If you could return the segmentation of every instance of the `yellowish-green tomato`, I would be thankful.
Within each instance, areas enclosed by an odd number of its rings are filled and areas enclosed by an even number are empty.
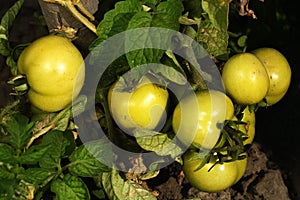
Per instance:
[[[260,60],[254,55],[250,53],[241,53],[233,56],[226,62],[222,71],[222,77],[225,89],[228,94],[235,102],[239,104],[246,105],[255,104],[261,101],[266,95],[269,89],[270,82],[268,74],[264,66]]]
[[[268,105],[272,105],[276,103],[281,100],[286,93],[289,87],[291,79],[291,69],[289,64],[284,55],[279,52],[278,50],[271,48],[261,48],[254,50],[252,53],[259,58],[264,65],[268,73],[270,83],[270,87],[266,96],[267,103]]]
[[[173,129],[177,136],[180,141],[187,145],[193,144],[192,145],[199,148],[203,148],[212,149],[217,142],[221,132],[222,127],[219,126],[226,120],[232,119],[234,112],[234,107],[232,102],[230,98],[223,93],[219,91],[214,90],[206,91],[195,92],[197,93],[194,95],[190,95],[181,100],[175,108],[173,114],[172,123]]]
[[[211,168],[215,163],[217,161],[214,157],[206,164],[199,170],[196,170],[199,166],[202,161],[201,157],[195,159],[198,153],[193,151],[187,151],[183,157],[183,171],[187,179],[191,185],[201,191],[208,192],[219,192],[224,190],[232,186],[240,180],[243,176],[246,170],[247,164],[247,157],[242,160],[238,160],[230,162],[225,162],[221,164],[217,164],[212,168]]]
[[[130,130],[134,128],[141,128],[151,130],[153,130],[163,123],[164,117],[166,113],[166,109],[169,95],[167,90],[150,81],[147,77],[143,77],[141,81],[135,88],[130,91],[124,91],[125,86],[123,85],[121,81],[117,81],[109,90],[108,98],[109,108],[112,116],[117,125],[124,130]]]
[[[248,135],[248,137],[244,142],[244,144],[250,144],[253,142],[255,135],[255,123],[256,119],[255,116],[255,112],[253,111],[250,112],[249,108],[247,106],[243,111],[243,116],[241,120],[241,122],[243,122],[246,124],[238,124],[236,128],[240,131]],[[235,118],[234,116],[233,120],[237,120],[236,116]]]
[[[28,97],[32,105],[43,111],[50,112],[55,112],[61,110],[71,103],[72,99],[78,95],[83,85],[85,75],[84,62],[82,55],[76,47],[67,38],[59,37],[61,36],[47,35],[36,40],[23,50],[17,62],[19,74],[25,74],[30,88],[28,92]]]

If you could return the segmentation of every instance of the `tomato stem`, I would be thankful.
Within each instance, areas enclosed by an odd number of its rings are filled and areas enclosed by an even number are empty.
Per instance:
[[[108,89],[106,88],[107,89],[100,90],[99,95],[101,105],[102,104],[104,111],[106,121],[108,129],[108,135],[111,140],[113,140],[113,131],[114,127],[113,126],[113,122],[111,117],[107,98],[106,98],[108,94]]]

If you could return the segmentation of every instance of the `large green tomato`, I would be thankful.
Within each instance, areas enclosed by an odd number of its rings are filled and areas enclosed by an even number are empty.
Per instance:
[[[154,83],[148,78],[144,75],[137,86],[129,91],[125,89],[127,88],[122,83],[122,81],[118,81],[111,87],[109,91],[108,98],[109,108],[112,116],[117,125],[124,130],[130,130],[136,128],[141,128],[151,130],[153,130],[159,126],[163,122],[165,111],[167,105],[168,99],[168,91]]]
[[[239,181],[243,176],[246,170],[247,164],[247,158],[230,162],[225,162],[221,164],[217,164],[212,168],[211,168],[217,160],[216,158],[212,157],[212,159],[199,170],[196,170],[202,161],[202,159],[197,157],[198,152],[191,151],[187,151],[183,157],[183,171],[187,179],[191,185],[199,190],[206,192],[218,192],[226,189],[230,187]]]
[[[173,115],[172,123],[173,129],[177,136],[180,141],[187,145],[192,144],[196,147],[200,148],[201,147],[209,149],[213,148],[217,142],[221,132],[221,127],[219,125],[223,123],[226,120],[232,119],[234,112],[234,107],[232,102],[229,97],[225,94],[219,91],[214,90],[206,91],[195,92],[197,93],[194,95],[190,95],[181,100],[174,110]]]
[[[266,96],[267,103],[268,105],[272,105],[276,103],[281,100],[286,93],[289,87],[291,79],[291,69],[289,64],[285,57],[278,51],[276,49],[270,48],[261,48],[254,50],[252,53],[259,58],[264,65],[268,73],[270,83],[270,87]]]
[[[260,60],[254,55],[250,53],[241,53],[233,56],[226,62],[222,71],[222,78],[224,83],[225,89],[230,97],[232,97],[236,103],[246,105],[255,104],[261,101],[266,95],[269,89],[270,82],[268,74],[264,66]]]
[[[21,54],[18,60],[18,69],[21,74],[25,74],[30,88],[27,94],[32,105],[43,111],[54,112],[61,110],[71,103],[73,97],[76,97],[79,93],[83,85],[85,75],[84,62],[82,55],[74,45],[67,39],[59,36],[50,35],[39,38],[29,45]]]

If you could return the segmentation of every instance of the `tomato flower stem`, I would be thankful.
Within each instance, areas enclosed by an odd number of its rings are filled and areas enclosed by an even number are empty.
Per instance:
[[[74,5],[76,5],[76,6],[79,10],[79,11],[85,15],[85,16],[89,18],[90,21],[95,21],[95,17],[85,8],[80,0],[72,0]]]
[[[44,0],[44,2],[53,3],[55,3],[67,8],[72,14],[75,18],[76,18],[82,23],[89,29],[96,34],[96,28],[94,24],[92,23],[78,11],[74,5],[74,2],[82,13],[83,12],[88,17],[92,20],[95,18],[90,16],[92,15],[83,7],[82,3],[78,3],[81,1],[79,0],[58,0]]]

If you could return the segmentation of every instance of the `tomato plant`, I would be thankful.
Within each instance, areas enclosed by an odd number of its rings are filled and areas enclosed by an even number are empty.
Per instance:
[[[218,192],[226,189],[237,183],[245,173],[247,162],[247,152],[255,140],[255,113],[266,100],[268,106],[279,101],[287,92],[291,77],[291,70],[286,58],[275,49],[261,48],[247,53],[247,31],[234,33],[229,31],[229,20],[244,16],[249,16],[248,21],[257,17],[244,1],[238,5],[235,1],[203,0],[138,0],[102,1],[98,13],[91,12],[95,7],[92,0],[84,4],[80,1],[62,0],[38,1],[42,14],[39,19],[45,19],[50,33],[46,36],[37,36],[30,45],[14,42],[10,32],[25,0],[18,0],[2,17],[0,27],[0,54],[6,59],[6,63],[10,68],[12,76],[9,82],[14,90],[14,101],[0,109],[0,199],[6,200],[19,199],[157,199],[155,188],[148,180],[154,178],[160,178],[161,168],[172,162],[178,162],[181,170],[190,184],[201,191]],[[99,78],[95,90],[89,85],[94,74]],[[120,52],[124,52],[106,66],[106,61]],[[170,30],[176,33],[170,36],[167,31],[162,34],[161,30]],[[101,133],[95,128],[95,124],[101,127]],[[117,41],[113,46],[108,46],[112,40]],[[137,34],[128,34],[133,30],[138,30]],[[108,1],[109,7],[101,8]],[[186,35],[191,41],[182,40]],[[84,123],[77,123],[78,118],[82,119]],[[121,40],[114,40],[116,36],[121,36]],[[129,156],[118,152],[130,152]],[[128,135],[129,130],[134,134]]]
[[[84,77],[84,63],[82,55],[72,43],[68,39],[58,36],[50,35],[48,36],[42,37],[36,40],[26,48],[24,50],[21,54],[18,60],[18,69],[21,74],[25,74],[30,88],[28,95],[29,100],[33,105],[41,110],[49,112],[55,112],[61,110],[71,103],[73,97],[75,98],[79,93],[83,85]]]

